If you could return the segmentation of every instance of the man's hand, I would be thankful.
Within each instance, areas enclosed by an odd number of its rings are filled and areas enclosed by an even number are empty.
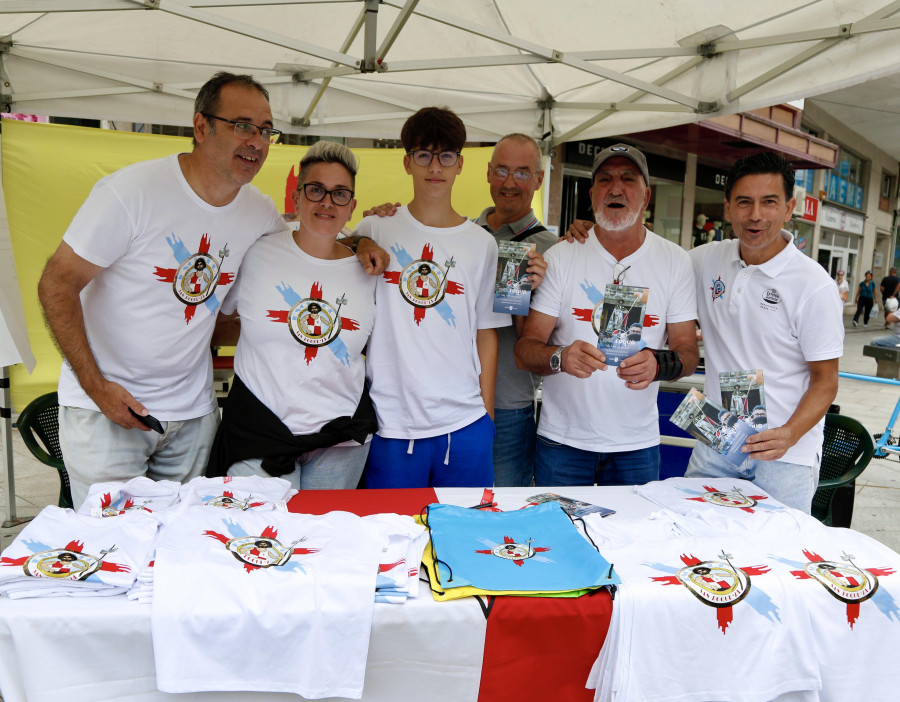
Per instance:
[[[358,240],[357,247],[357,256],[367,275],[381,275],[390,263],[390,256],[388,252],[383,249],[373,240],[367,237],[363,237]]]
[[[590,236],[595,223],[585,220],[579,220],[575,219],[572,223],[564,235],[565,240],[570,243],[577,240],[580,243],[585,243]]]
[[[117,383],[103,379],[89,389],[84,388],[87,393],[96,404],[100,410],[107,418],[126,429],[138,429],[142,431],[150,431],[150,429],[130,413],[129,407],[136,413],[142,416],[149,414],[148,410],[127,391],[124,387]]]
[[[798,440],[789,427],[787,425],[765,430],[749,436],[742,451],[748,454],[750,458],[761,460],[779,460]]]
[[[547,269],[547,264],[542,254],[534,250],[529,253],[529,264],[526,270],[530,277],[532,292],[538,288],[542,281]]]
[[[597,370],[607,370],[607,365],[605,364],[606,356],[595,346],[582,340],[577,340],[564,349],[561,355],[561,370],[577,378],[588,378]]]
[[[389,216],[387,217],[393,216],[401,205],[401,203],[398,202],[394,203],[385,203],[363,211],[363,216],[365,217],[375,215],[382,217]]]
[[[627,388],[634,390],[642,390],[649,386],[657,376],[658,364],[656,357],[650,350],[645,348],[636,354],[622,361],[619,366],[617,372],[618,377],[624,380]]]

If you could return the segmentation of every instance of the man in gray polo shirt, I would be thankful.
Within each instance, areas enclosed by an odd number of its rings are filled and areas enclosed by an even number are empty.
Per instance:
[[[546,268],[542,254],[559,239],[543,227],[536,217],[531,206],[534,193],[541,186],[544,174],[541,168],[541,152],[535,140],[525,134],[510,134],[501,138],[494,149],[487,173],[493,207],[486,208],[477,219],[477,223],[493,234],[497,241],[521,241],[535,244],[536,252],[530,259],[527,271],[531,276],[533,289],[539,286]],[[495,407],[496,434],[493,449],[495,486],[531,486],[533,482],[536,430],[534,418],[534,396],[538,378],[516,367],[513,351],[526,316],[513,316],[515,325],[498,329],[499,347]]]

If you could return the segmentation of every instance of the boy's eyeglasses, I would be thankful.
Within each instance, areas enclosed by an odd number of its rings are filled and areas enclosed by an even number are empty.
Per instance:
[[[512,171],[506,168],[490,166],[491,172],[494,180],[503,181],[511,174],[515,181],[521,184],[526,184],[538,174],[535,173],[519,170]]]
[[[343,188],[337,188],[332,190],[328,190],[316,184],[309,183],[301,186],[297,189],[303,191],[306,198],[312,202],[319,202],[323,201],[326,195],[330,195],[332,203],[337,206],[346,206],[351,202],[354,196],[354,191]]]
[[[410,151],[406,152],[419,167],[426,167],[430,166],[435,156],[437,156],[439,163],[442,167],[452,167],[457,163],[461,153],[457,151],[450,150],[438,152],[433,152],[422,149]]]
[[[244,140],[248,140],[260,134],[263,140],[271,144],[277,143],[283,131],[270,127],[261,127],[252,123],[241,121],[236,121],[205,113],[201,113],[204,117],[221,121],[234,125],[234,131],[235,135]]]

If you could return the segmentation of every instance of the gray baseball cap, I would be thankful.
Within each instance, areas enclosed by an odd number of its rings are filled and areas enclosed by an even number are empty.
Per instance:
[[[608,147],[597,153],[594,159],[592,168],[591,177],[593,179],[597,171],[607,160],[617,157],[622,157],[631,160],[639,169],[645,181],[645,185],[649,186],[649,173],[645,155],[638,148],[623,143],[619,143]]]

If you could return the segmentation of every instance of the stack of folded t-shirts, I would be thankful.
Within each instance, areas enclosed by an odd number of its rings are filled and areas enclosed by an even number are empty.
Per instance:
[[[172,483],[176,490],[176,500],[169,508],[160,508],[152,514],[164,524],[158,535],[161,539],[167,526],[180,519],[184,511],[192,507],[203,505],[231,511],[285,511],[285,501],[294,493],[285,479],[270,477],[243,477],[196,478],[183,485]],[[133,586],[128,593],[128,598],[144,604],[151,604],[153,600],[153,585],[156,550],[155,543],[146,562],[138,573]],[[148,494],[153,488],[146,488],[141,494]]]
[[[166,480],[156,481],[140,475],[126,482],[117,482],[97,483],[91,486],[84,502],[77,513],[98,517],[118,516],[128,511],[142,511],[156,515],[162,522],[180,502],[179,493],[181,483]]]
[[[425,560],[434,597],[439,600],[478,594],[508,594],[558,596],[574,596],[620,582],[611,565],[584,537],[557,503],[546,503],[510,512],[488,512],[442,504],[429,505],[427,521],[431,536],[431,554],[426,551]]]
[[[378,568],[392,529],[343,511],[316,516],[277,511],[225,510],[195,506],[184,511],[164,532],[157,549],[151,619],[158,689],[165,692],[182,692],[239,690],[290,692],[309,698],[361,696],[374,608],[374,595]]]
[[[286,503],[296,492],[285,479],[272,477],[226,476],[222,477],[197,477],[180,487],[180,497],[185,506],[201,505],[239,511],[267,511],[275,509],[286,511]]]
[[[0,557],[0,592],[12,598],[55,596],[113,595],[125,592],[131,587],[136,574],[146,562],[155,540],[159,526],[158,521],[144,511],[129,512],[114,519],[101,519],[76,513],[71,510],[51,506],[45,508],[18,536]]]
[[[168,480],[155,481],[144,476],[138,476],[126,482],[115,482],[97,483],[91,486],[84,502],[77,513],[102,518],[118,517],[130,512],[139,511],[148,514],[164,525],[172,521],[184,507],[180,500],[179,494],[182,484]],[[130,599],[145,603],[152,601],[152,570],[155,553],[155,543],[142,566],[138,569],[133,583],[127,594]]]
[[[787,513],[793,511],[750,481],[728,478],[694,478],[674,477],[666,480],[652,482],[634,487],[635,493],[667,509],[680,514],[708,511],[727,513],[735,519],[744,519],[757,520],[773,513]]]
[[[374,514],[363,518],[365,522],[375,525],[388,532],[389,541],[386,545],[380,563],[376,584],[375,601],[396,604],[401,604],[409,598],[418,596],[419,569],[424,551],[428,541],[428,532],[410,516],[393,514]]]
[[[797,566],[785,565],[782,553],[800,561],[803,557],[804,532],[790,509],[752,515],[739,510],[707,510],[679,514],[661,510],[651,519],[611,521],[585,516],[588,533],[613,563],[621,577],[610,627],[588,682],[597,702],[716,700],[723,702],[764,702],[788,694],[813,694],[822,687],[822,673],[816,658],[817,637],[812,628],[806,588],[798,587]],[[728,665],[710,665],[710,657],[697,652],[712,652]],[[784,538],[793,545],[782,549]]]

